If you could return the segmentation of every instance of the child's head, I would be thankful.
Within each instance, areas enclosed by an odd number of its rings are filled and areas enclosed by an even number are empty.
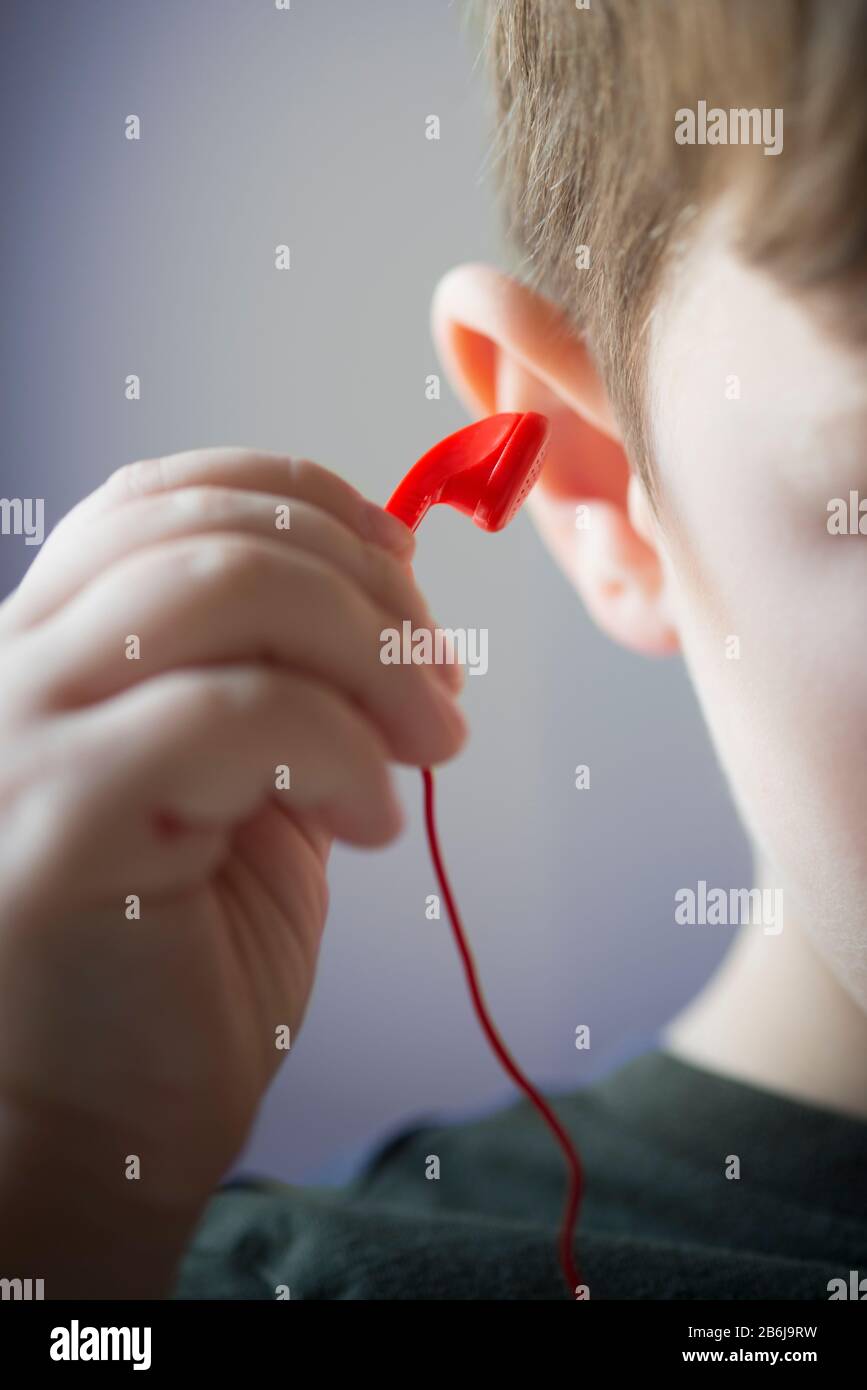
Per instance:
[[[591,0],[586,10],[570,0],[489,0],[481,6],[498,97],[498,156],[512,233],[522,253],[521,283],[480,266],[461,267],[443,280],[434,305],[435,334],[460,392],[482,412],[537,409],[554,422],[542,484],[530,500],[539,528],[599,624],[616,639],[645,652],[682,648],[768,885],[783,888],[785,918],[804,927],[862,1006],[867,1007],[867,778],[867,238],[867,105],[861,67],[867,39],[867,0]]]

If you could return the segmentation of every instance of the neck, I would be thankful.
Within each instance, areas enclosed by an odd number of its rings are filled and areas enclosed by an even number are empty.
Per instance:
[[[698,1066],[804,1102],[867,1119],[867,1016],[828,968],[800,925],[787,920],[780,935],[765,935],[760,926],[742,926],[732,949],[705,989],[665,1030],[662,1043],[675,1055]]]

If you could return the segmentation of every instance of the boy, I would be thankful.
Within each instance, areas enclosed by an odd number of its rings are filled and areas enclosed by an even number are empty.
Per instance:
[[[867,1262],[867,991],[864,605],[867,545],[859,499],[867,493],[865,101],[857,65],[867,37],[867,0],[677,3],[513,0],[483,7],[500,106],[501,156],[514,233],[535,273],[532,287],[474,265],[448,274],[434,299],[434,333],[456,385],[476,413],[540,409],[554,424],[544,475],[529,503],[542,533],[596,619],[613,638],[643,653],[682,649],[755,849],[757,886],[785,911],[747,922],[719,976],[667,1031],[661,1048],[557,1106],[585,1157],[588,1190],[576,1250],[591,1298],[825,1298]],[[331,839],[383,845],[401,828],[387,764],[428,765],[455,755],[465,737],[449,667],[382,666],[378,633],[403,619],[433,625],[409,572],[410,534],[330,473],[277,458],[212,450],[123,469],[63,521],[0,614],[3,836],[0,840],[0,1204],[4,1266],[45,1281],[47,1296],[562,1298],[552,1247],[564,1190],[559,1154],[525,1104],[477,1124],[404,1135],[341,1195],[256,1184],[209,1196],[239,1150],[279,1057],[274,1033],[302,1022],[326,908],[326,862]],[[119,930],[130,895],[142,905],[139,929]],[[291,746],[291,797],[274,791]],[[440,1182],[424,1177],[429,1154],[440,1156]],[[292,530],[274,528],[288,501]]]

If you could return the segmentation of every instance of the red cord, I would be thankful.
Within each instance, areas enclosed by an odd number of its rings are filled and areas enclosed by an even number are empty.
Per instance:
[[[572,1141],[548,1103],[519,1068],[496,1031],[483,998],[476,969],[446,872],[440,848],[435,818],[433,772],[423,768],[425,822],[431,856],[464,968],[474,1008],[482,1028],[496,1056],[511,1079],[527,1096],[549,1128],[564,1154],[569,1172],[569,1186],[559,1239],[559,1261],[570,1292],[570,1298],[575,1298],[578,1285],[582,1282],[573,1257],[574,1238],[583,1186],[583,1177],[580,1159]]]

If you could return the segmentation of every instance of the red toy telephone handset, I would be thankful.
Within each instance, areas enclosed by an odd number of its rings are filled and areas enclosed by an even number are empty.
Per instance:
[[[496,532],[511,522],[540,474],[550,428],[547,418],[535,412],[492,415],[447,437],[419,459],[394,492],[385,508],[415,530],[432,504],[446,503],[469,515],[483,529]],[[560,1263],[573,1299],[581,1282],[573,1254],[574,1234],[582,1192],[582,1168],[573,1143],[549,1105],[522,1072],[498,1035],[483,999],[474,962],[445,869],[435,823],[433,774],[424,768],[425,818],[431,856],[465,971],[476,1014],[492,1048],[511,1079],[525,1093],[546,1122],[565,1155],[571,1177],[559,1242]]]

